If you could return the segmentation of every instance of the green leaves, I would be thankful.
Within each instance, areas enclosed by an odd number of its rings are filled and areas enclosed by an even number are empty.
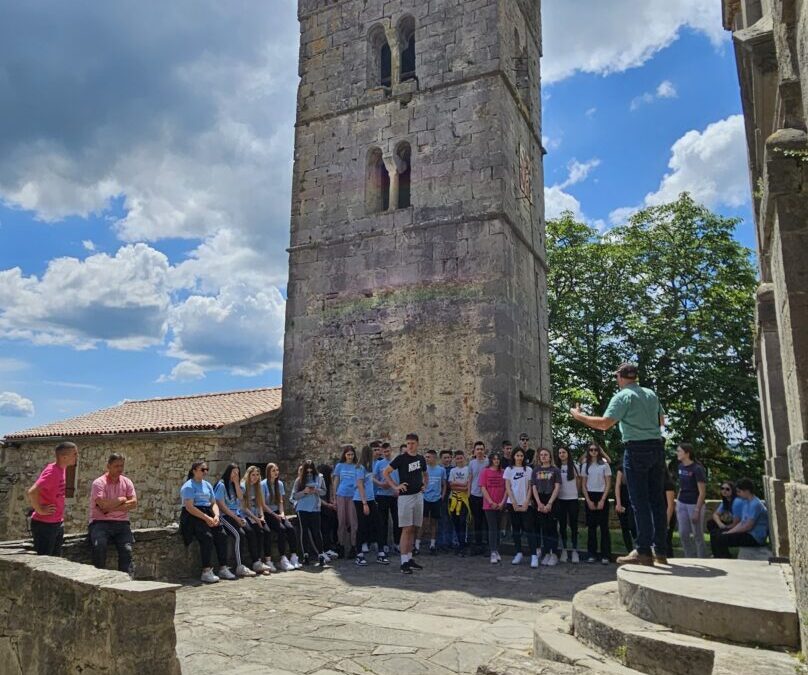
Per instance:
[[[750,252],[732,237],[738,221],[716,215],[683,193],[676,202],[641,210],[625,225],[603,234],[566,213],[546,226],[549,273],[550,350],[555,407],[554,434],[557,443],[574,443],[591,437],[584,428],[569,420],[568,409],[577,402],[590,403],[592,412],[601,415],[617,386],[611,373],[622,360],[638,361],[641,383],[654,388],[668,411],[670,439],[691,441],[712,472],[712,479],[738,478],[740,473],[759,475],[763,463],[760,421],[753,357],[754,295],[757,283]],[[619,443],[619,431],[594,435],[608,444]]]

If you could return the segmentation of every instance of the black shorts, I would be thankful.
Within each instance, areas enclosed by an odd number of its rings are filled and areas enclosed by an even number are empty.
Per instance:
[[[440,519],[442,502],[440,500],[433,502],[431,502],[424,500],[423,505],[423,517],[425,518]]]

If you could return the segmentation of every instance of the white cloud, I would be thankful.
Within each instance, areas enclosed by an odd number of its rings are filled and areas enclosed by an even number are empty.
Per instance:
[[[175,366],[169,375],[161,375],[156,382],[161,383],[172,381],[179,381],[184,382],[202,379],[206,376],[204,368],[197,364],[190,361],[182,361]]]
[[[606,75],[642,65],[660,51],[675,41],[683,29],[688,28],[704,34],[717,46],[729,39],[722,26],[720,3],[704,0],[612,0],[557,0],[543,3],[543,28],[544,40],[543,79],[548,84],[562,80],[578,72],[592,73]]]
[[[597,111],[597,107],[591,107],[585,111],[585,116],[592,118],[596,115]]]
[[[546,220],[551,220],[559,218],[564,211],[571,211],[576,220],[584,220],[584,216],[581,207],[580,201],[573,196],[563,191],[559,185],[556,185],[545,188],[545,214]]]
[[[16,393],[7,391],[5,392],[0,392],[0,417],[32,417],[35,411],[33,402],[29,399],[23,397]]]
[[[70,382],[64,381],[59,381],[45,380],[43,384],[56,387],[76,389],[96,391],[101,391],[102,389],[100,386],[83,383]]]
[[[647,92],[633,99],[630,104],[630,108],[633,112],[643,105],[651,104],[657,100],[666,99],[673,99],[678,97],[678,93],[674,84],[670,80],[665,80],[659,84],[654,93]]]
[[[94,252],[96,251],[96,247],[93,241],[91,240],[83,240],[82,243],[84,249],[90,252]]]
[[[689,192],[694,199],[710,208],[743,206],[750,200],[744,121],[742,115],[735,115],[709,125],[702,131],[690,130],[673,144],[669,164],[670,172],[663,177],[657,191],[645,195],[644,206],[652,206],[676,200],[682,192]],[[641,207],[634,206],[617,209],[610,214],[610,220],[614,225],[622,222]]]
[[[21,360],[13,358],[6,358],[0,357],[0,372],[14,372],[27,369],[29,364]]]
[[[569,161],[567,166],[568,170],[568,178],[557,187],[565,189],[571,186],[582,182],[587,179],[591,171],[599,166],[601,163],[600,159],[594,158],[585,162],[580,162],[574,158]]]

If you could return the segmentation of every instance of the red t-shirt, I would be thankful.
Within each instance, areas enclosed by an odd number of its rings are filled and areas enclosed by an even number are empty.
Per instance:
[[[39,501],[42,506],[55,505],[55,511],[47,515],[41,515],[35,512],[32,516],[33,520],[46,523],[61,523],[64,518],[66,483],[66,468],[60,467],[55,463],[50,463],[42,471],[35,484],[39,491]]]
[[[505,483],[502,470],[497,471],[487,466],[481,473],[478,482],[481,488],[485,488],[489,496],[497,504],[501,502],[506,492]],[[494,506],[483,497],[483,510],[494,510]]]

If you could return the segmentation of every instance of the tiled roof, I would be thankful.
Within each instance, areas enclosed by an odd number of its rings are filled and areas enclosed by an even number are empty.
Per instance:
[[[4,439],[8,441],[30,438],[79,436],[152,432],[214,430],[231,425],[241,423],[255,417],[278,409],[281,404],[281,387],[170,398],[132,401],[77,417],[9,434]]]

